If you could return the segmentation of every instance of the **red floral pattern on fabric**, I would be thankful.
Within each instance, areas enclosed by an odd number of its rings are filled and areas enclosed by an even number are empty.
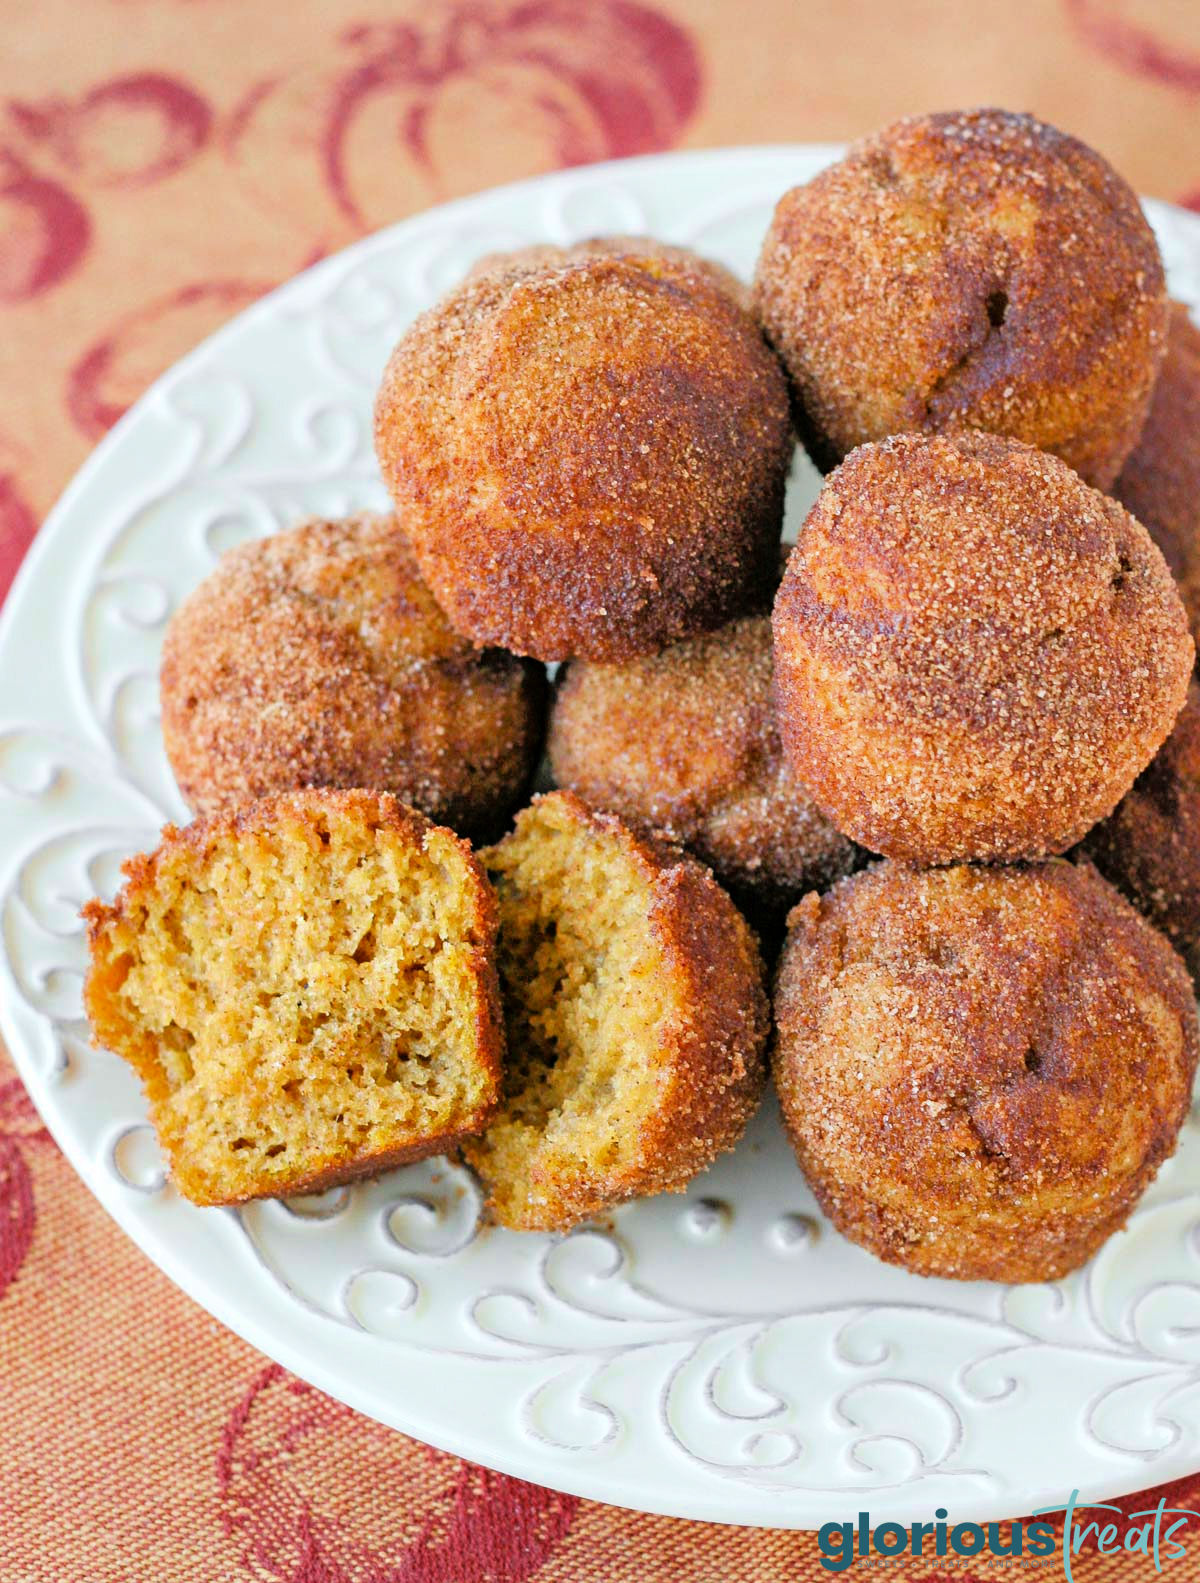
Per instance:
[[[257,1576],[287,1583],[526,1583],[567,1535],[578,1501],[463,1462],[429,1448],[421,1448],[421,1466],[413,1468],[412,1445],[273,1366],[263,1369],[232,1412],[223,1434],[217,1467],[222,1517],[227,1532],[243,1542],[245,1562]]]
[[[391,0],[373,7],[309,0],[301,13],[208,0],[54,0],[9,8],[0,70],[0,354],[8,357],[0,431],[0,601],[43,513],[85,452],[156,374],[275,280],[350,237],[451,196],[564,165],[694,143],[822,140],[864,130],[905,107],[994,99],[995,49],[977,59],[963,42],[979,24],[969,8],[948,9],[935,26],[907,31],[893,8],[868,3],[851,38],[837,9],[667,0]],[[214,1578],[313,1583],[811,1583],[823,1577],[813,1536],[688,1524],[576,1501],[473,1467],[374,1425],[255,1356],[166,1282],[110,1223],[53,1147],[0,1049],[0,1574],[36,1583],[120,1577],[123,1583],[211,1583]],[[1094,140],[1146,191],[1181,189],[1200,210],[1200,176],[1186,165],[1200,86],[1200,12],[1113,0],[1062,0],[1069,25],[1031,36],[1021,8],[988,20],[1005,60],[1005,95]],[[1078,1583],[1147,1577],[1141,1557],[1101,1557],[1088,1544],[1073,1565]],[[1117,1502],[1125,1511],[1200,1506],[1200,1476]],[[1093,78],[1103,70],[1123,73],[1132,108],[1117,115]],[[905,1567],[904,1576],[991,1579],[996,1571]]]
[[[49,1138],[19,1078],[10,1078],[0,1083],[0,1300],[21,1270],[32,1243],[36,1221],[36,1212],[31,1174],[22,1149],[33,1143],[49,1142]]]
[[[2,604],[16,573],[18,567],[37,530],[39,520],[23,496],[19,478],[0,469],[0,606]]]
[[[99,439],[123,414],[163,365],[167,366],[268,289],[269,285],[238,281],[213,281],[186,286],[160,302],[153,302],[117,323],[83,353],[68,375],[65,406],[76,424],[91,439]]]
[[[155,182],[181,169],[208,139],[213,114],[206,100],[186,83],[164,73],[146,72],[116,78],[93,87],[76,101],[55,97],[29,101],[13,100],[8,107],[10,123],[24,136],[31,148],[86,184],[132,186]]]
[[[260,79],[224,123],[223,140],[234,169],[263,201],[290,212],[302,195],[311,210],[313,182],[321,181],[327,194],[327,237],[355,234],[398,217],[398,199],[416,187],[424,203],[487,183],[486,163],[495,147],[522,150],[522,174],[651,151],[673,144],[701,104],[701,59],[689,35],[660,11],[624,0],[460,0],[402,22],[352,24],[306,68]]]
[[[85,208],[68,190],[55,181],[40,176],[11,151],[0,149],[0,302],[21,302],[48,291],[75,268],[88,248],[92,225]]]
[[[9,100],[5,108],[10,147],[0,149],[0,301],[19,302],[51,289],[76,270],[88,248],[93,226],[87,208],[72,189],[72,183],[125,186],[151,183],[182,168],[208,137],[212,116],[206,101],[186,84],[165,74],[148,72],[117,78],[90,89],[77,103],[56,97],[40,100]]]
[[[343,36],[344,44],[363,51],[365,59],[338,80],[321,141],[328,185],[348,218],[361,225],[366,220],[355,200],[345,149],[351,124],[368,96],[391,89],[408,93],[397,129],[408,153],[432,175],[437,167],[432,131],[438,91],[457,76],[486,80],[509,64],[529,67],[546,80],[527,84],[530,98],[547,117],[555,165],[566,167],[596,159],[634,155],[671,144],[699,104],[700,66],[689,37],[660,13],[626,0],[540,0],[501,7],[467,1],[423,32],[415,26],[349,28]]]
[[[1200,92],[1200,49],[1195,36],[1189,40],[1172,37],[1166,29],[1170,20],[1170,8],[1139,5],[1128,0],[1065,0],[1067,12],[1086,41],[1120,67],[1135,74],[1153,79],[1171,88],[1194,94]]]

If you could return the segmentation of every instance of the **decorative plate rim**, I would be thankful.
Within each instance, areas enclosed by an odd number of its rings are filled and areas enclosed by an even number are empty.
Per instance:
[[[675,1462],[676,1478],[652,1483],[645,1474],[660,1429],[675,1437],[660,1407],[660,1421],[638,1427],[650,1449],[629,1448],[610,1408],[593,1399],[591,1406],[613,1418],[614,1431],[595,1443],[608,1460],[573,1465],[527,1428],[524,1442],[499,1423],[504,1409],[493,1405],[496,1417],[428,1418],[428,1408],[405,1411],[403,1385],[420,1386],[412,1341],[354,1329],[354,1317],[337,1321],[297,1290],[261,1281],[247,1297],[232,1268],[226,1285],[214,1278],[209,1254],[198,1264],[196,1246],[208,1236],[198,1228],[191,1244],[173,1242],[157,1202],[154,1181],[140,1193],[100,1168],[53,1093],[10,994],[0,997],[0,1031],[46,1125],[71,1164],[116,1223],[181,1290],[254,1347],[350,1407],[458,1455],[565,1492],[668,1515],[756,1526],[813,1527],[853,1508],[870,1507],[876,1520],[920,1518],[947,1496],[916,1480],[894,1486],[785,1486],[706,1475]],[[54,559],[70,542],[81,542],[75,514],[107,466],[154,407],[217,354],[306,294],[315,301],[375,256],[422,238],[451,232],[483,207],[631,181],[649,191],[655,181],[686,169],[720,174],[732,167],[822,163],[836,157],[842,145],[766,145],[650,155],[559,171],[459,198],[363,238],[285,282],[229,321],[161,376],[91,452],[48,516],[18,572],[0,617],[0,710],[6,664],[18,644],[18,616]],[[1084,1498],[1123,1495],[1192,1472],[1200,1465],[1200,1439],[1188,1450],[1139,1453],[1082,1482]],[[1033,1503],[1028,1494],[972,1495],[960,1518],[1019,1516]],[[573,1242],[576,1257],[589,1238],[618,1263],[591,1279],[607,1279],[625,1256],[616,1234],[589,1231],[547,1244],[542,1263]],[[238,1211],[191,1212],[216,1216],[215,1225],[234,1217],[244,1235],[234,1239],[249,1273],[266,1258]],[[929,1302],[842,1304],[846,1312],[890,1311],[899,1307],[940,1315],[930,1283],[920,1284]],[[1200,263],[1200,217],[1151,202],[1151,213],[1170,217],[1192,236]],[[132,1128],[110,1127],[105,1147],[112,1157]],[[693,1198],[687,1210],[701,1229],[712,1201]],[[12,992],[17,977],[6,950],[0,957],[4,985]],[[736,1410],[724,1416],[749,1425],[766,1414]],[[383,1395],[376,1384],[384,1368],[399,1382]],[[352,1367],[341,1360],[338,1340],[355,1349]],[[770,1396],[769,1388],[752,1379],[743,1389]],[[703,1382],[710,1396],[720,1383],[719,1370]],[[14,727],[0,716],[0,748]],[[1180,1199],[1161,1196],[1156,1208],[1169,1211]],[[996,1324],[1008,1324],[1007,1311],[998,1298]],[[1065,1473],[1064,1488],[1048,1494],[1065,1499],[1073,1482]],[[474,1392],[474,1374],[461,1388],[464,1400]],[[1004,1381],[997,1391],[979,1401],[1004,1400]],[[964,1371],[993,1358],[989,1353],[964,1365]],[[0,775],[0,797],[12,790]]]

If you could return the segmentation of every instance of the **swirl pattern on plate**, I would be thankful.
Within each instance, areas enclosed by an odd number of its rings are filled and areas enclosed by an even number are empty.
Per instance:
[[[698,247],[747,274],[776,194],[830,157],[822,150],[772,150],[660,158],[572,172],[468,200],[386,231],[316,267],[245,313],[161,380],[97,452],[45,530],[0,632],[0,986],[5,1035],[44,1116],[95,1193],[170,1275],[224,1320],[294,1371],[388,1423],[528,1479],[675,1514],[800,1527],[825,1521],[835,1500],[868,1504],[875,1520],[921,1517],[948,1500],[960,1517],[1003,1516],[1079,1489],[1093,1498],[1176,1476],[1200,1460],[1200,1135],[1195,1118],[1130,1225],[1081,1272],[1054,1286],[1012,1289],[920,1281],[874,1263],[823,1225],[768,1105],[738,1150],[682,1197],[643,1202],[567,1237],[519,1236],[480,1226],[478,1189],[462,1170],[434,1160],[319,1198],[219,1212],[193,1210],[162,1179],[136,1083],[116,1057],[90,1048],[78,998],[85,956],[76,911],[88,895],[114,891],[120,858],[152,842],[161,821],[186,815],[161,753],[155,677],[165,620],[225,547],[306,515],[384,505],[369,442],[373,387],[394,336],[482,253],[524,243],[645,230]],[[1200,218],[1150,204],[1174,294],[1200,304]],[[479,1404],[478,1425],[464,1427],[447,1404],[467,1397]],[[802,510],[813,478],[799,469],[788,514]]]

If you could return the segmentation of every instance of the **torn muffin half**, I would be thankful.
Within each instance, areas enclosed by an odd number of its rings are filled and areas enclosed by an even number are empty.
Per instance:
[[[466,1141],[462,1151],[488,1190],[493,1218],[512,1229],[565,1229],[635,1196],[679,1190],[739,1139],[762,1094],[769,1015],[758,948],[749,926],[706,869],[674,848],[637,834],[613,815],[595,812],[571,793],[556,792],[538,799],[518,816],[513,833],[480,854],[497,892],[500,916],[499,964],[509,1049],[500,1109],[482,1137]]]
[[[443,1150],[485,1124],[497,1101],[504,1042],[495,968],[496,904],[483,870],[466,843],[385,793],[309,790],[261,799],[179,829],[167,825],[158,848],[125,864],[125,884],[111,906],[94,900],[84,908],[91,959],[84,999],[96,1042],[126,1058],[143,1081],[156,1131],[178,1189],[196,1204],[222,1204],[318,1190]]]

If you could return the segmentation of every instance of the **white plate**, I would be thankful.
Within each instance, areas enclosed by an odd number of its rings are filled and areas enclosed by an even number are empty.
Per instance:
[[[352,1406],[432,1443],[530,1480],[647,1511],[752,1524],[809,1527],[868,1508],[875,1520],[927,1518],[942,1503],[955,1521],[1016,1514],[1063,1499],[1073,1486],[1093,1498],[1136,1490],[1200,1466],[1200,1129],[1194,1121],[1131,1222],[1082,1273],[1052,1286],[1020,1288],[919,1280],[875,1262],[822,1223],[767,1104],[740,1148],[686,1193],[624,1207],[606,1227],[559,1238],[478,1229],[471,1181],[443,1162],[428,1162],[314,1201],[199,1211],[165,1185],[138,1086],[119,1059],[89,1048],[78,995],[84,955],[77,908],[93,892],[112,893],[121,857],[153,844],[163,817],[186,817],[161,752],[155,674],[165,619],[228,544],[318,513],[384,502],[371,451],[369,414],[375,381],[398,331],[484,252],[533,241],[568,241],[604,232],[654,232],[749,271],[775,198],[831,158],[831,149],[779,148],[672,155],[566,172],[459,202],[396,226],[313,268],[240,316],[160,380],[98,448],[48,521],[19,577],[0,628],[0,920],[3,930],[3,1033],[38,1106],[75,1168],[118,1222],[180,1287],[263,1352]],[[1175,293],[1200,303],[1200,218],[1150,203]],[[798,469],[791,510],[812,494],[811,470]]]

